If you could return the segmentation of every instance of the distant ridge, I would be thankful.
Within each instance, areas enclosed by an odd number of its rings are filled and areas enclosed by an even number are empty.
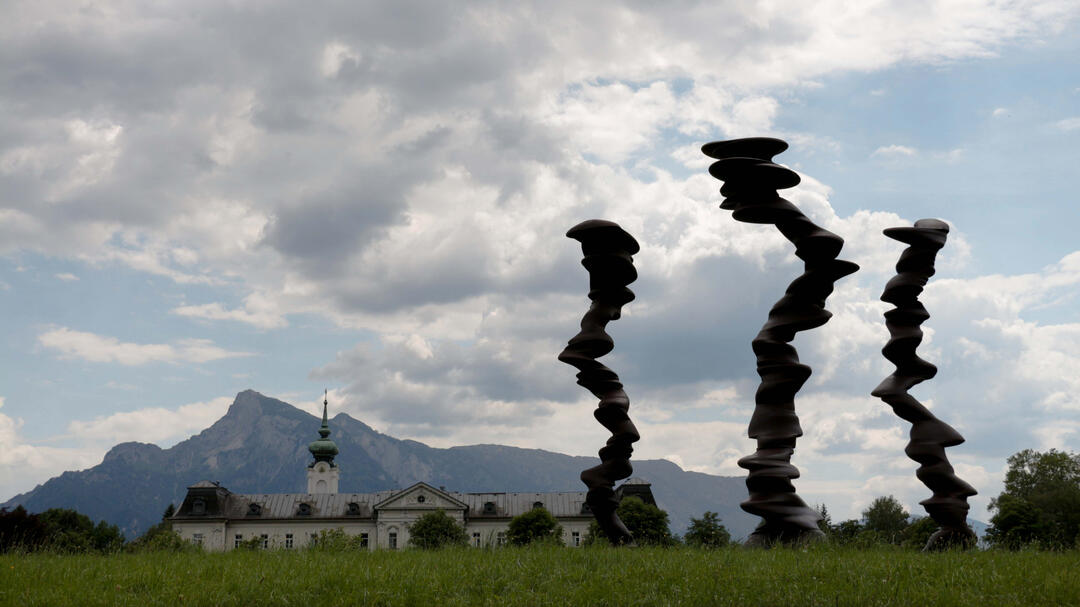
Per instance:
[[[238,493],[296,492],[306,487],[305,466],[310,458],[306,445],[316,437],[319,419],[284,402],[248,389],[239,393],[225,415],[204,431],[168,449],[137,442],[120,443],[110,450],[99,465],[81,471],[64,473],[0,505],[6,508],[21,504],[33,513],[54,507],[73,508],[96,520],[102,519],[119,526],[130,540],[157,522],[168,504],[180,502],[188,486],[202,480],[213,480]],[[570,456],[549,451],[484,444],[441,449],[379,433],[362,422],[341,412],[330,421],[333,439],[341,451],[336,460],[341,467],[341,492],[370,492],[405,487],[419,481],[461,492],[583,491],[579,471],[596,464],[598,458]],[[744,479],[685,471],[668,460],[635,460],[634,475],[650,481],[658,504],[670,514],[672,532],[682,534],[692,517],[700,517],[705,510],[716,511],[734,537],[746,537],[758,520],[740,510],[738,504],[747,497]]]

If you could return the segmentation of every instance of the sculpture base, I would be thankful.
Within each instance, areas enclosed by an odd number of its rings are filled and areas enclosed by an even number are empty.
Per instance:
[[[965,527],[963,528],[942,528],[935,532],[929,539],[922,551],[927,552],[942,551],[953,549],[967,550],[975,547],[978,541],[977,535],[969,528]]]
[[[760,527],[751,534],[743,544],[744,547],[753,548],[796,547],[825,541],[826,537],[822,530],[809,530],[800,528],[794,529],[772,529],[768,527]]]
[[[586,501],[604,535],[613,546],[634,546],[634,538],[623,522],[619,518],[616,512],[619,502],[611,488],[606,487],[599,487],[588,490]]]

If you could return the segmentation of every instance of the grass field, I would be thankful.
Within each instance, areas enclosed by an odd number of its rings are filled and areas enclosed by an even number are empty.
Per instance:
[[[926,554],[890,549],[857,550],[823,547],[807,549],[749,550],[736,548],[712,551],[689,549],[572,549],[549,547],[477,550],[345,552],[285,551],[176,554],[168,553],[93,555],[0,555],[0,605],[298,605],[324,607],[334,605],[501,606],[586,605],[605,606],[656,605],[824,605],[828,606],[899,605],[1080,605],[1080,552],[987,552]]]

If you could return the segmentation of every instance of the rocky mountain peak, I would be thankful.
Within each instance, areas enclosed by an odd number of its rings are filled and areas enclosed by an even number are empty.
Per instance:
[[[119,444],[113,447],[105,454],[102,464],[113,464],[142,465],[153,464],[163,451],[159,446],[152,444],[132,441]]]
[[[78,472],[67,472],[0,506],[22,504],[33,512],[55,507],[75,508],[94,519],[119,525],[128,537],[135,537],[159,519],[164,508],[183,499],[188,486],[208,478],[237,493],[291,493],[306,488],[306,469],[311,457],[306,446],[316,437],[322,419],[251,389],[239,393],[225,415],[207,429],[165,450],[150,444],[131,442],[114,446],[98,466]],[[521,491],[582,491],[579,479],[580,470],[595,464],[596,457],[574,457],[541,450],[495,445],[474,445],[442,449],[382,434],[345,413],[336,414],[330,424],[340,454],[335,459],[342,471],[341,492],[369,492],[406,487],[418,481],[462,492]],[[635,475],[650,481],[656,500],[670,513],[673,532],[682,532],[690,518],[708,510],[719,512],[729,530],[736,536],[747,534],[756,522],[737,507],[747,494],[742,480],[688,472],[664,460],[634,460]]]

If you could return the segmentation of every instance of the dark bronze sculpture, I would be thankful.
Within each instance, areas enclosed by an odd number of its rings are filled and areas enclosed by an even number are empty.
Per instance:
[[[794,407],[794,396],[811,374],[810,366],[800,364],[795,348],[790,345],[796,333],[824,325],[832,315],[823,307],[835,281],[858,270],[857,264],[836,259],[843,245],[842,238],[814,224],[790,202],[779,196],[776,190],[794,187],[801,180],[796,173],[771,161],[773,156],[787,149],[786,141],[770,138],[748,138],[708,143],[702,149],[703,153],[718,160],[709,167],[709,173],[724,183],[720,191],[725,198],[720,207],[732,211],[734,220],[752,223],[774,224],[785,237],[795,245],[795,254],[805,262],[805,272],[791,283],[785,294],[770,310],[767,321],[751,344],[757,359],[757,371],[762,380],[755,396],[755,410],[749,426],[749,437],[757,440],[757,452],[739,460],[739,466],[749,471],[747,482],[750,498],[741,504],[742,509],[765,519],[746,541],[748,546],[769,546],[779,543],[792,544],[823,538],[817,524],[822,517],[797,496],[792,482],[800,473],[790,462],[798,437],[803,435]]]
[[[602,531],[613,545],[633,544],[633,537],[616,513],[618,502],[613,489],[616,481],[630,476],[633,470],[629,460],[633,444],[641,437],[628,415],[629,400],[617,375],[612,370],[595,360],[613,350],[614,340],[604,331],[608,322],[620,318],[621,307],[635,298],[633,292],[626,287],[638,277],[631,256],[640,250],[636,240],[615,223],[602,220],[589,220],[572,227],[566,235],[581,242],[584,258],[581,263],[589,273],[591,306],[581,321],[581,331],[570,340],[557,359],[578,368],[577,382],[601,400],[593,416],[613,434],[599,453],[601,464],[582,472],[581,479],[588,487],[586,500]]]
[[[881,352],[897,369],[871,393],[890,405],[898,416],[912,423],[906,454],[921,465],[916,472],[919,479],[933,491],[933,497],[920,502],[940,528],[929,540],[924,550],[934,550],[952,547],[972,547],[976,541],[976,536],[965,520],[969,509],[967,498],[976,494],[974,488],[956,476],[945,454],[945,448],[963,443],[964,439],[956,430],[938,419],[907,391],[912,387],[936,375],[937,367],[915,354],[923,335],[920,325],[931,316],[917,298],[934,272],[935,255],[945,244],[949,229],[947,224],[937,219],[921,219],[911,227],[890,228],[883,231],[886,236],[909,245],[901,255],[896,266],[897,274],[887,284],[880,299],[897,307],[884,314],[891,338]]]

